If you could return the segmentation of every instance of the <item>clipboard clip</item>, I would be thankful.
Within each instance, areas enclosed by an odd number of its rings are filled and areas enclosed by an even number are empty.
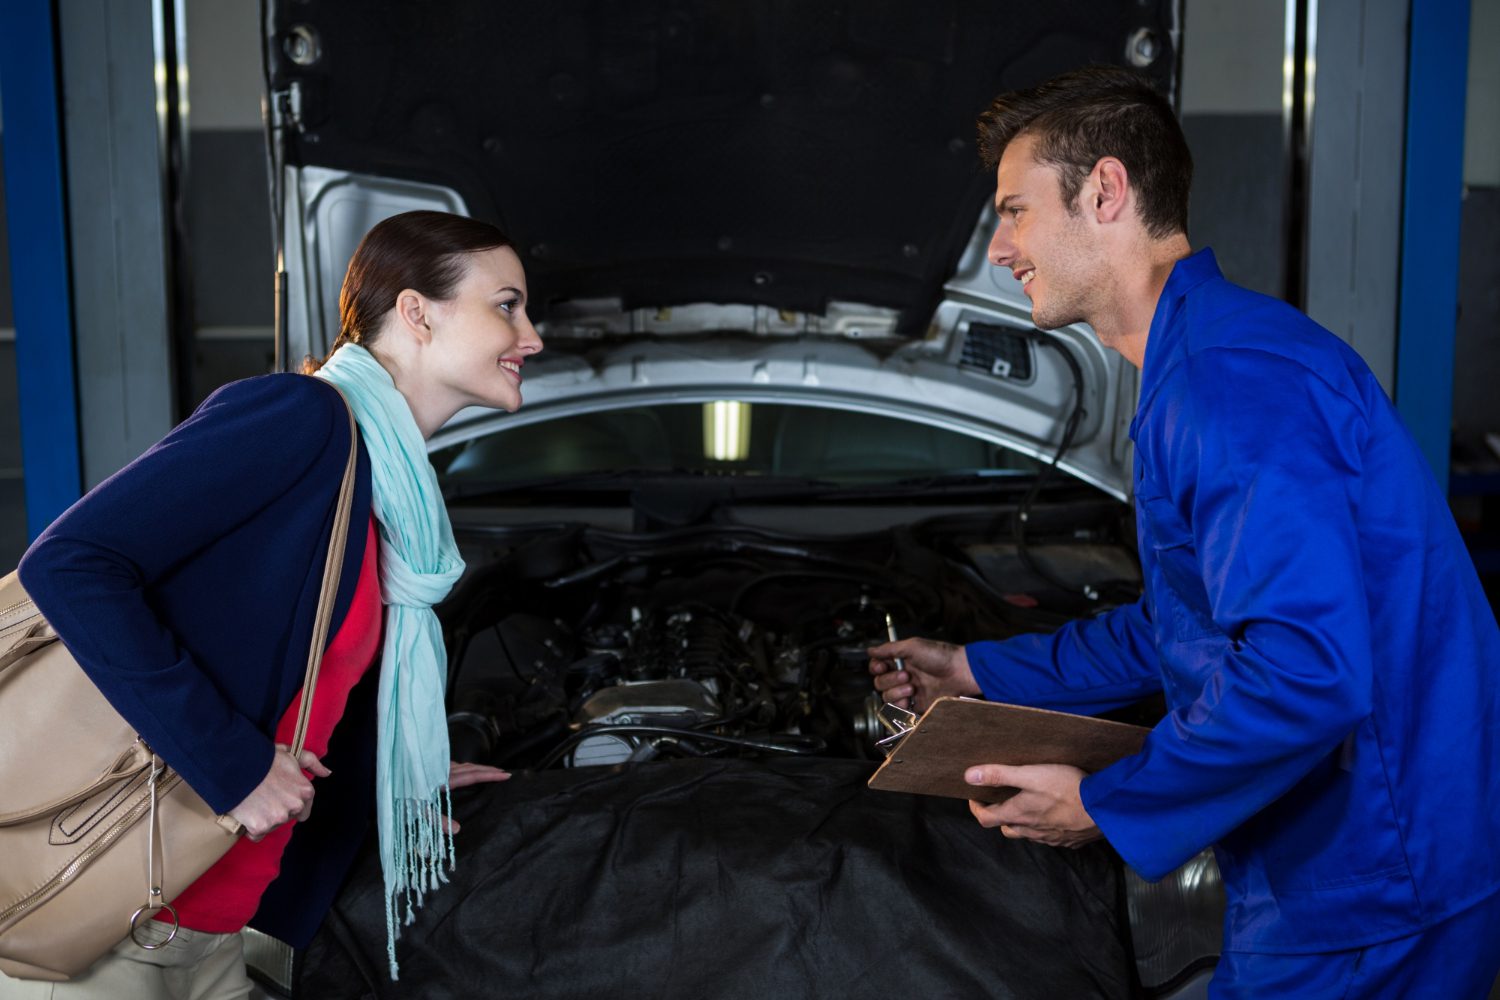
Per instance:
[[[915,726],[919,718],[915,713],[888,702],[883,702],[875,714],[888,735],[876,741],[876,746],[888,757],[904,738]]]

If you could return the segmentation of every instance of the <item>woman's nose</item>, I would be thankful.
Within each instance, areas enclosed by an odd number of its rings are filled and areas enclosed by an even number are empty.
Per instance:
[[[529,317],[525,319],[524,327],[521,332],[520,348],[527,353],[534,354],[543,351],[543,343],[539,334]]]

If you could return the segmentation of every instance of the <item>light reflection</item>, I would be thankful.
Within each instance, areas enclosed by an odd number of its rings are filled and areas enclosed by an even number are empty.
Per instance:
[[[736,401],[714,401],[703,405],[704,451],[707,458],[719,461],[743,461],[748,457],[750,433],[750,404]]]

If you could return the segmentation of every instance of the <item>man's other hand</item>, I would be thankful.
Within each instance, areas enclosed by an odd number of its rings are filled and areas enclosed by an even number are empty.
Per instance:
[[[918,638],[908,638],[869,648],[869,669],[874,678],[874,685],[885,701],[921,713],[938,698],[945,696],[975,696],[981,693],[970,668],[964,646]],[[902,661],[900,669],[896,663],[897,658]]]
[[[1015,788],[1020,790],[1004,802],[991,804],[970,800],[971,811],[983,827],[999,829],[1007,838],[1032,840],[1054,847],[1078,847],[1103,836],[1082,805],[1079,786],[1086,773],[1075,767],[1057,764],[1018,766],[987,764],[967,768],[964,779],[971,785]]]

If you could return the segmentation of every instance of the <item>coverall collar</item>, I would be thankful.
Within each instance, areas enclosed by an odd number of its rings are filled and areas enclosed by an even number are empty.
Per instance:
[[[1130,436],[1134,439],[1139,416],[1151,399],[1163,374],[1171,367],[1182,335],[1183,325],[1175,321],[1180,307],[1189,292],[1211,279],[1223,279],[1212,248],[1204,247],[1175,264],[1159,298],[1149,330],[1142,372],[1137,414],[1131,425]]]

